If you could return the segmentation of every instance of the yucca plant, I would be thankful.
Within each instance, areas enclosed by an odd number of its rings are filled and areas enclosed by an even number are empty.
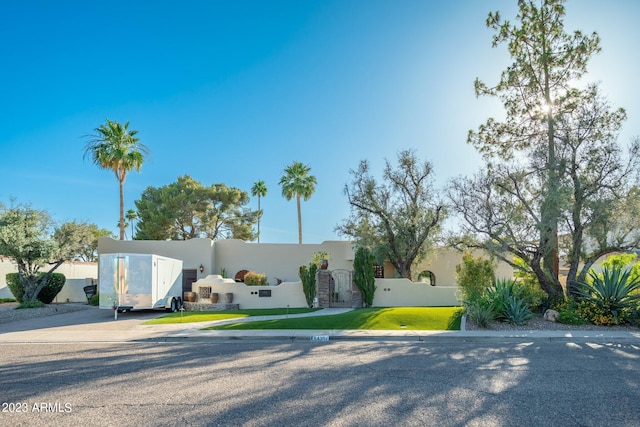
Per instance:
[[[597,274],[594,270],[590,270],[588,280],[583,282],[577,282],[577,287],[578,293],[582,301],[593,303],[597,308],[607,310],[614,319],[619,319],[624,311],[628,311],[636,306],[640,300],[640,277],[631,275],[631,270],[620,266],[605,266],[601,274]]]

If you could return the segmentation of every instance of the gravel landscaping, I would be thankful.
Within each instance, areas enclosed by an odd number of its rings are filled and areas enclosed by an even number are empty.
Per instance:
[[[548,321],[543,318],[542,314],[536,314],[534,318],[530,319],[526,325],[519,326],[501,322],[491,322],[487,328],[478,327],[467,319],[465,325],[467,330],[494,330],[498,331],[519,330],[523,330],[527,331],[532,330],[570,330],[593,331],[636,331],[640,330],[639,328],[628,325],[618,326],[575,325],[571,325]]]
[[[0,324],[5,323],[30,319],[72,312],[89,309],[90,305],[76,304],[51,304],[41,308],[16,309],[17,303],[4,303],[0,305]]]

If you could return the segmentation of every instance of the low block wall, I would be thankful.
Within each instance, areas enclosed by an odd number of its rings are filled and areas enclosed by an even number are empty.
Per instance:
[[[225,294],[230,293],[234,294],[232,303],[238,305],[240,309],[277,308],[302,308],[307,306],[301,282],[284,282],[276,286],[249,286],[240,282],[236,282],[231,279],[223,279],[218,275],[211,275],[197,281],[192,284],[192,290],[196,295],[196,303],[200,303],[205,304],[210,303],[210,298],[201,298],[200,291],[200,287],[211,288],[211,293],[219,293],[219,302],[226,302],[225,298]]]
[[[376,290],[373,302],[374,307],[428,306],[459,306],[461,304],[458,298],[459,288],[456,286],[433,286],[419,282],[413,282],[407,279],[376,279]]]

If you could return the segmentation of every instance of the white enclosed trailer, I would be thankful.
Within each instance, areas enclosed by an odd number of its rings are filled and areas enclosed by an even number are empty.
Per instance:
[[[99,308],[104,309],[114,309],[117,317],[118,311],[123,312],[136,309],[154,309],[163,308],[169,311],[178,311],[182,306],[182,261],[162,256],[151,254],[110,253],[112,254],[101,254],[99,258]]]

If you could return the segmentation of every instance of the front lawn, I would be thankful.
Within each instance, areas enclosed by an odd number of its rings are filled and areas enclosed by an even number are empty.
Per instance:
[[[159,324],[190,323],[195,322],[202,322],[222,320],[237,318],[243,318],[253,316],[264,316],[294,314],[306,313],[319,310],[320,309],[298,308],[277,308],[273,309],[256,309],[242,310],[220,311],[206,311],[198,312],[186,311],[183,313],[179,312],[168,314],[143,323],[148,325]]]
[[[459,307],[399,307],[395,308],[380,308],[358,309],[341,314],[326,316],[315,316],[274,320],[245,322],[225,325],[213,326],[204,329],[222,330],[298,329],[305,330],[400,330],[404,329],[411,330],[459,330],[463,309]]]

